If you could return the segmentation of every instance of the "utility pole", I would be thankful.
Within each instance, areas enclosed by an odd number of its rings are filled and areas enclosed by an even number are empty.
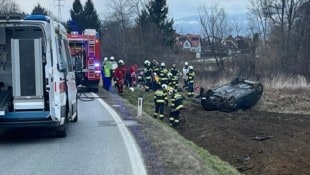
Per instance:
[[[62,6],[62,2],[66,1],[64,0],[53,0],[57,2],[57,5],[56,5],[58,9],[58,19],[60,23],[62,20],[61,11],[63,4]]]

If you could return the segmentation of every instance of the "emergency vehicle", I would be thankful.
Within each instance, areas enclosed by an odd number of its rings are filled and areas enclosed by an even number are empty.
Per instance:
[[[74,71],[71,59],[66,29],[59,23],[54,21],[47,16],[39,15],[31,15],[23,19],[14,19],[5,16],[0,18],[0,129],[11,127],[50,127],[55,134],[60,137],[65,137],[67,128],[70,121],[76,122],[78,120],[77,105],[77,90]]]
[[[69,40],[70,52],[73,59],[73,62],[77,79],[77,84],[85,86],[87,90],[98,92],[98,85],[100,80],[101,70],[101,64],[100,47],[99,36],[98,32],[94,29],[86,29],[80,34],[77,32],[72,32],[67,35]]]

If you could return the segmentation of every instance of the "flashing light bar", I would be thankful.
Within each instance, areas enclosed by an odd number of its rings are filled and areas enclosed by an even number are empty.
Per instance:
[[[34,20],[45,21],[49,22],[50,21],[50,17],[43,15],[31,15],[27,16],[23,19],[26,20]]]

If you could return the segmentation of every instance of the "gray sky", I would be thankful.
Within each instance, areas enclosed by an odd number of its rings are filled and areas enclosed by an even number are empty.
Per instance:
[[[248,0],[167,0],[167,4],[169,9],[169,16],[176,19],[189,16],[198,15],[198,8],[204,5],[209,6],[216,3],[219,7],[224,8],[227,14],[234,14],[245,13],[247,10]],[[56,17],[58,13],[57,9],[58,0],[15,0],[20,6],[22,10],[30,14],[32,10],[38,3],[45,8],[51,10]],[[70,17],[69,11],[72,7],[73,0],[60,0],[62,5],[62,19],[65,20],[69,19]],[[103,14],[108,0],[93,0],[96,9],[98,14]],[[86,0],[80,0],[83,6]]]

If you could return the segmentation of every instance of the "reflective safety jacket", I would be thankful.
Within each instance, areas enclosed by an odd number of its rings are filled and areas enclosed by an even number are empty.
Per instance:
[[[176,67],[171,67],[169,71],[172,75],[173,76],[178,76],[179,74],[179,69]]]
[[[178,111],[182,109],[183,109],[184,105],[183,107],[183,97],[177,92],[173,94],[171,100],[171,110],[174,111]]]
[[[194,81],[195,73],[193,71],[189,71],[187,74],[187,82],[190,83],[194,83]]]
[[[157,89],[154,94],[154,101],[155,105],[160,104],[167,103],[168,101],[167,95],[165,91],[161,89]]]
[[[148,66],[144,68],[144,76],[146,80],[151,80],[152,76],[152,71],[151,67]]]
[[[160,83],[163,84],[168,84],[168,74],[169,72],[167,68],[162,68],[160,71],[159,75]]]

